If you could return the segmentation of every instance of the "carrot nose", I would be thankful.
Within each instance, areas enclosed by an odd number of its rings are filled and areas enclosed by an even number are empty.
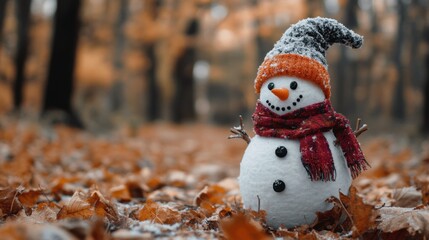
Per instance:
[[[283,101],[287,99],[289,95],[289,90],[285,88],[274,88],[276,89],[272,89],[271,92],[277,96],[277,97]]]

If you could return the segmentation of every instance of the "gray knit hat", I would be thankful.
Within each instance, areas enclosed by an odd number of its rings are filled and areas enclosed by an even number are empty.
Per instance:
[[[302,20],[288,28],[287,30],[273,48],[266,56],[258,71],[258,75],[255,81],[255,90],[259,93],[261,85],[270,78],[276,76],[285,75],[298,77],[315,82],[321,87],[328,99],[330,95],[329,76],[327,69],[328,67],[325,55],[328,48],[335,43],[340,43],[355,48],[359,48],[363,43],[363,37],[355,33],[337,21],[333,19],[317,17],[318,18],[309,18]]]

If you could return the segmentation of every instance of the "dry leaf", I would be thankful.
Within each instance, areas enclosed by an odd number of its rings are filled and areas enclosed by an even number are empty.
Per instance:
[[[405,229],[412,235],[418,234],[422,234],[429,237],[429,209],[423,209],[415,210],[411,208],[386,207],[379,210],[380,212],[379,224],[378,228],[384,232],[388,232],[390,233],[398,231]]]
[[[429,182],[424,182],[420,184],[422,186],[420,186],[422,194],[422,202],[424,205],[428,205],[429,203]]]
[[[116,209],[112,203],[104,198],[104,196],[98,191],[94,191],[91,195],[86,201],[94,207],[95,214],[100,217],[106,217],[110,220],[115,222],[119,220],[119,214],[118,214]]]
[[[203,201],[207,201],[211,203],[212,204],[222,204],[226,193],[227,193],[226,189],[218,185],[210,185],[212,186],[207,186],[202,189],[196,196],[194,201],[197,206],[200,206]]]
[[[110,194],[112,197],[124,202],[127,202],[131,200],[131,195],[126,185],[121,185],[113,187],[110,190]]]
[[[15,214],[20,210],[23,208],[17,199],[18,192],[16,189],[9,187],[6,188],[0,188],[0,217],[2,217],[6,215]]]
[[[58,211],[57,218],[58,220],[68,218],[75,218],[88,219],[93,216],[94,212],[94,211],[93,207],[89,203],[84,200],[83,201],[82,193],[80,192],[75,192],[69,201],[63,206],[59,212]]]
[[[339,225],[341,218],[342,214],[342,210],[340,206],[337,205],[339,204],[335,204],[333,208],[327,211],[323,212],[316,212],[317,217],[313,224],[310,225],[312,228],[320,230],[325,230],[323,229],[329,230],[333,230]],[[327,202],[333,202],[334,200],[332,199],[328,199]]]
[[[340,239],[340,237],[339,235],[335,233],[330,231],[326,231],[318,232],[314,230],[313,230],[309,233],[299,233],[298,235],[298,239],[303,240],[329,240]]]
[[[59,227],[54,225],[40,224],[27,224],[16,222],[12,223],[9,223],[0,227],[0,235],[2,240],[16,240],[39,239],[51,239],[72,240],[77,239]]]
[[[41,195],[43,194],[43,190],[39,189],[36,190],[32,189],[30,190],[26,190],[22,192],[19,193],[18,198],[21,204],[25,207],[29,208],[35,205],[40,196]]]
[[[364,203],[361,197],[358,196],[356,188],[352,186],[349,191],[349,194],[346,196],[340,192],[340,200],[346,209],[352,220],[354,227],[353,236],[356,237],[361,235],[368,230],[375,227],[375,215],[373,210],[373,206]]]
[[[148,200],[144,206],[137,214],[137,216],[138,220],[143,221],[150,220],[157,223],[164,224],[172,224],[177,223],[181,221],[181,216],[179,212],[171,209],[167,207],[164,207],[155,202]]]
[[[126,186],[132,198],[144,198],[144,190],[142,186],[138,183],[136,182],[130,181],[126,183]]]
[[[21,230],[23,229],[18,229],[15,225],[15,224],[10,223],[0,227],[0,236],[5,240],[26,240],[27,238],[26,234]]]
[[[59,210],[55,204],[52,203],[48,203],[44,202],[46,203],[41,203],[37,205],[37,206],[32,212],[30,216],[25,215],[22,211],[21,214],[20,214],[24,221],[40,224],[42,223],[53,222],[57,219],[57,215]]]
[[[263,230],[262,226],[258,223],[245,215],[240,213],[228,219],[224,219],[221,223],[221,228],[226,238],[233,240],[237,239],[244,240],[253,240],[270,239]]]
[[[421,204],[422,204],[422,194],[419,190],[418,192],[415,187],[407,187],[405,188],[395,189],[393,192],[392,196],[395,201],[393,202],[392,206],[399,207],[415,207]]]

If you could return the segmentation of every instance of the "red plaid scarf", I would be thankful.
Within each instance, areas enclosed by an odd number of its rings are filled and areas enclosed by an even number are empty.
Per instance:
[[[302,156],[301,161],[312,181],[316,181],[320,180],[327,181],[335,181],[336,173],[332,155],[327,140],[322,133],[332,129],[334,134],[338,141],[351,172],[353,178],[357,177],[361,171],[366,170],[368,164],[365,159],[361,149],[348,120],[343,115],[336,113],[333,109],[329,100],[328,100],[308,106],[280,116],[272,112],[258,101],[253,116],[254,130],[257,135],[268,137],[273,137],[300,140],[300,151]]]

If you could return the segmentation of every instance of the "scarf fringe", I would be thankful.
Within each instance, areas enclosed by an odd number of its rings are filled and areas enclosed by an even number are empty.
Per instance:
[[[369,166],[368,162],[364,159],[361,159],[357,162],[352,164],[348,164],[349,170],[350,168],[351,174],[353,179],[359,176],[361,172],[367,170],[367,166]]]
[[[320,181],[320,180],[325,182],[330,181],[335,181],[336,179],[336,171],[335,167],[331,168],[332,167],[320,167],[320,165],[310,167],[309,164],[303,164],[304,167],[310,177],[311,181]]]

